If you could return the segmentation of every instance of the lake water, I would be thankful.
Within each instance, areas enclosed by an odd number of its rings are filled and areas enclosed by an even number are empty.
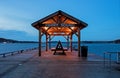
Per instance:
[[[103,53],[106,52],[120,52],[120,44],[108,43],[96,43],[98,44],[93,43],[91,44],[81,44],[81,46],[85,45],[83,46],[88,46],[88,53],[92,53],[103,57]],[[5,43],[7,44],[0,43],[0,54],[3,53],[15,51],[25,49],[35,48],[38,47],[38,43]],[[51,47],[55,47],[57,43],[51,43]],[[77,43],[73,43],[73,47],[76,48],[77,48],[78,44],[77,46]],[[42,48],[44,51],[45,47],[45,43],[42,44]],[[67,45],[66,43],[62,43],[65,48]],[[114,54],[113,56],[114,58],[112,59],[116,59]]]
[[[20,50],[33,48],[38,47],[38,43],[7,43],[3,44],[5,43],[0,43],[0,53],[4,53],[9,52],[16,51]]]

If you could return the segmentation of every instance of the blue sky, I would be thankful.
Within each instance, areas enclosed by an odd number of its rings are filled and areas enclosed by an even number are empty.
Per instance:
[[[46,16],[59,10],[61,10],[83,21],[87,23],[88,25],[89,26],[82,30],[81,31],[81,40],[111,40],[120,39],[120,0],[0,0],[0,37],[18,40],[22,40],[37,41],[38,39],[38,31],[34,28],[30,24]],[[64,41],[65,39],[61,37],[56,37],[54,40],[58,40],[58,38]],[[74,35],[74,41],[78,40],[77,39],[76,35],[75,37]],[[44,42],[45,38],[43,35],[43,40]]]

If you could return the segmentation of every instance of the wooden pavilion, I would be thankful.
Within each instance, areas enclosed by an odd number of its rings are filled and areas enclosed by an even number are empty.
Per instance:
[[[88,24],[68,14],[60,10],[56,12],[47,16],[46,17],[39,20],[33,23],[32,22],[32,26],[36,28],[37,30],[38,28],[39,34],[39,56],[41,56],[41,39],[43,35],[46,35],[46,52],[48,49],[48,39],[49,41],[50,42],[54,36],[61,36],[65,37],[68,43],[70,42],[70,49],[72,53],[72,40],[73,38],[72,37],[74,33],[78,38],[78,55],[80,58],[80,30],[86,27]]]

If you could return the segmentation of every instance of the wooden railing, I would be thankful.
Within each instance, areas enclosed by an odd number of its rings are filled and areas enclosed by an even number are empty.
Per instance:
[[[9,55],[19,54],[25,52],[26,52],[37,49],[38,48],[31,48],[31,49],[19,50],[10,52],[2,53],[1,52],[0,56],[5,57]]]

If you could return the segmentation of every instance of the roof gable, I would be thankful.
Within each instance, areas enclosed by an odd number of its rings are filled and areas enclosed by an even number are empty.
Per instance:
[[[86,27],[88,25],[86,23],[68,14],[60,10],[43,18],[33,23],[32,22],[32,26],[39,30],[41,30],[42,33],[56,36],[63,35],[67,35],[74,34],[74,32],[77,36],[76,32],[77,32],[79,28],[80,30]]]
[[[62,21],[69,21],[70,23],[74,23],[73,22],[78,24],[82,24],[83,26],[87,26],[88,24],[70,15],[60,10],[47,16],[31,24],[34,26],[38,24],[39,23],[40,24],[44,24],[42,23],[46,22],[50,23],[50,19],[52,22],[51,23],[59,22],[56,20],[57,19],[57,15],[58,17],[61,16],[65,18],[62,18]],[[67,19],[67,20],[64,19],[68,18]],[[52,19],[51,20],[51,18],[52,18]]]

